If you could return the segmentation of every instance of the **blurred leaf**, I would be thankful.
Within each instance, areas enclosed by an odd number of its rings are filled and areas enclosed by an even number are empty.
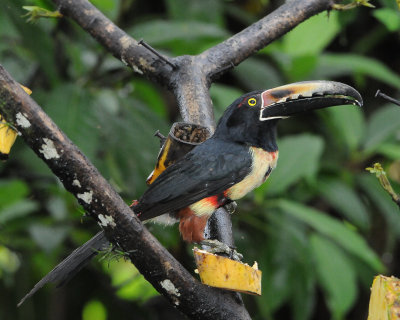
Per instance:
[[[366,133],[364,141],[364,146],[368,151],[372,151],[380,147],[380,144],[386,140],[390,136],[391,136],[400,131],[400,110],[398,107],[390,105],[386,105],[373,113],[368,121]]]
[[[135,79],[133,83],[134,87],[134,94],[153,110],[158,115],[163,118],[167,118],[167,107],[165,102],[159,91],[150,82],[139,79]]]
[[[97,300],[90,300],[90,301],[86,303],[82,311],[82,320],[106,320],[107,318],[107,310],[101,302]]]
[[[38,92],[36,94],[38,102],[43,101],[42,105],[47,113],[52,119],[82,151],[93,163],[97,149],[99,145],[99,133],[95,115],[99,112],[96,102],[86,90],[81,90],[81,88],[75,84],[71,83],[66,83],[56,87],[50,93]],[[102,102],[109,104],[113,102],[112,95],[109,91],[105,91],[102,96]]]
[[[400,148],[399,144],[387,142],[382,142],[376,147],[375,152],[380,154],[390,159],[395,160],[400,159]]]
[[[31,200],[21,200],[19,201],[1,209],[0,212],[0,224],[4,224],[11,220],[23,217],[33,212],[38,209],[38,204],[35,202]]]
[[[372,14],[390,31],[396,31],[400,29],[400,14],[399,10],[395,10],[388,8],[379,8],[381,9],[373,10]]]
[[[167,6],[168,13],[170,18],[176,20],[195,20],[205,22],[213,23],[219,25],[223,25],[222,6],[222,1],[214,0],[204,0],[200,1],[194,0],[166,0],[165,2]]]
[[[110,275],[112,280],[112,284],[117,290],[117,295],[123,299],[146,302],[150,298],[154,296],[158,295],[158,293],[154,288],[139,272],[134,266],[133,264],[120,258],[119,260],[105,261],[103,263],[103,269]]]
[[[2,273],[4,272],[9,273],[13,273],[18,270],[19,267],[21,262],[16,253],[8,249],[7,247],[0,245],[0,278],[2,277]]]
[[[400,236],[400,217],[399,210],[396,204],[392,201],[390,196],[381,186],[378,180],[373,176],[369,174],[362,174],[357,177],[358,183],[360,187],[365,191],[368,196],[379,210],[380,213],[383,214],[387,222],[388,229],[398,237]]]
[[[34,25],[26,23],[24,19],[20,17],[24,12],[22,8],[25,3],[20,0],[5,0],[5,4],[4,7],[19,34],[19,40],[22,41],[23,45],[30,53],[34,58],[29,58],[35,62],[35,64],[39,64],[41,68],[47,77],[51,85],[58,83],[57,69],[55,65],[55,60],[52,55],[54,51],[54,43],[48,31],[45,30],[41,25],[37,24]],[[51,25],[51,21],[46,21],[47,25]]]
[[[352,223],[361,228],[365,231],[370,227],[370,223],[367,209],[366,208],[363,203],[358,196],[354,189],[351,188],[339,180],[332,179],[327,181],[318,181],[318,187],[319,191],[323,196],[330,204],[333,207],[337,210]]]
[[[119,0],[91,0],[90,2],[96,7],[105,15],[111,20],[115,20],[118,16],[119,11],[120,9],[121,1]]]
[[[317,63],[317,55],[301,55],[293,57],[291,64],[284,64],[285,69],[287,78],[290,82],[294,82],[303,80],[309,76],[309,75],[314,69]]]
[[[394,72],[381,62],[375,59],[359,55],[345,53],[347,54],[321,54],[318,60],[317,67],[313,73],[312,77],[324,79],[325,78],[332,78],[342,76],[352,76],[356,73],[371,77],[371,78],[382,82],[393,87],[398,88],[400,81],[400,76]]]
[[[57,196],[54,196],[49,198],[46,204],[46,208],[50,213],[53,218],[57,221],[63,220],[63,219],[67,218],[68,212],[68,211],[65,200],[61,197]]]
[[[293,218],[284,214],[280,215],[274,212],[269,212],[268,219],[268,229],[264,231],[268,232],[269,240],[263,249],[257,254],[261,269],[269,271],[262,275],[263,299],[258,299],[259,305],[264,318],[268,318],[273,312],[281,307],[286,301],[290,299],[291,291],[291,287],[284,285],[290,281],[291,269],[292,265],[297,263],[296,258],[296,253],[302,253],[305,239],[302,228],[297,227]],[[293,248],[293,250],[288,250],[288,248]],[[268,304],[264,303],[268,300]]]
[[[282,79],[278,72],[269,64],[259,59],[253,58],[249,58],[240,64],[234,69],[233,74],[236,78],[246,89],[250,91],[267,89],[276,87],[282,84]]]
[[[129,32],[132,36],[138,39],[142,38],[148,43],[153,46],[160,46],[170,44],[176,40],[187,41],[192,42],[197,40],[206,38],[209,39],[221,39],[229,35],[226,31],[213,24],[199,22],[197,21],[177,21],[155,20],[135,25]]]
[[[357,294],[356,277],[355,270],[346,256],[341,249],[331,241],[314,233],[310,238],[311,246],[316,263],[315,267],[319,280],[319,282],[326,293],[328,306],[330,307],[334,319],[342,319],[354,302]]]
[[[337,35],[341,28],[340,24],[338,22],[338,12],[332,11],[328,15],[324,12],[310,18],[298,26],[293,30],[283,37],[283,49],[285,52],[294,56],[309,55],[315,55],[321,52]]]
[[[225,110],[237,97],[241,96],[244,92],[234,87],[224,85],[215,83],[210,87],[210,95],[212,99],[214,108],[215,116],[216,119],[219,119]]]
[[[314,209],[292,201],[286,200],[280,200],[277,205],[285,212],[293,216],[312,227],[320,233],[330,238],[355,256],[367,263],[369,266],[377,271],[383,271],[384,267],[377,255],[372,250],[361,236],[353,230],[348,228],[342,223],[330,217],[324,213]]]
[[[278,141],[279,151],[278,165],[266,182],[255,191],[258,196],[264,197],[265,193],[265,188],[268,188],[268,194],[272,195],[281,193],[287,190],[288,187],[302,178],[313,178],[318,171],[320,158],[323,150],[324,142],[321,137],[305,134],[295,136],[286,137]]]
[[[49,252],[59,245],[65,238],[67,236],[69,228],[64,226],[56,227],[52,226],[52,227],[40,224],[34,224],[29,227],[30,234],[39,247],[45,251]]]
[[[342,146],[346,145],[350,151],[355,151],[359,146],[361,142],[365,135],[365,123],[364,116],[361,109],[357,107],[353,106],[340,106],[333,108],[328,108],[324,110],[320,113],[327,123],[334,129],[330,131],[334,139],[338,140],[338,145]]]
[[[20,180],[0,180],[0,208],[2,208],[14,203],[19,200],[22,199],[28,195],[29,191],[28,187],[25,183]]]

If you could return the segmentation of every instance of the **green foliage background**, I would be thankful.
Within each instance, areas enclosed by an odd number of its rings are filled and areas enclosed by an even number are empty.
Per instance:
[[[246,305],[254,319],[366,319],[370,286],[376,273],[400,276],[400,211],[365,168],[377,160],[383,163],[397,191],[400,183],[400,109],[374,97],[377,88],[399,99],[400,93],[400,13],[395,0],[373,1],[376,9],[362,7],[351,11],[324,13],[312,18],[243,63],[213,84],[211,92],[217,118],[236,97],[245,92],[308,79],[333,79],[353,85],[364,96],[365,108],[337,107],[282,121],[279,127],[279,164],[267,183],[241,201],[233,219],[237,246],[249,263],[256,260],[263,271],[263,295],[259,297],[245,296]],[[30,25],[23,17],[23,5],[36,5],[55,10],[50,0],[1,0],[0,5],[0,63],[20,82],[33,90],[32,96],[89,158],[127,201],[138,198],[145,188],[145,180],[154,165],[160,142],[151,136],[158,129],[166,135],[172,122],[179,118],[173,95],[127,69],[70,20],[42,20]],[[83,217],[83,210],[44,164],[18,139],[9,161],[0,164],[0,319],[175,319],[179,317],[129,263],[111,256],[93,263],[63,289],[47,287],[17,310],[16,304],[38,280],[75,248],[99,229],[91,220]],[[278,6],[280,1],[256,0],[201,0],[92,0],[100,10],[136,39],[142,39],[168,55],[197,54],[241,30]],[[148,226],[158,239],[190,270],[194,269],[190,247],[182,243],[176,227]]]

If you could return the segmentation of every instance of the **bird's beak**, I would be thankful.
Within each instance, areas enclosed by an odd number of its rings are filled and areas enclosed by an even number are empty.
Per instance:
[[[261,121],[286,118],[290,116],[301,112],[340,105],[356,105],[361,107],[363,103],[361,95],[352,87],[342,83],[330,81],[307,81],[303,82],[298,82],[267,90],[261,93],[262,101],[260,116]]]

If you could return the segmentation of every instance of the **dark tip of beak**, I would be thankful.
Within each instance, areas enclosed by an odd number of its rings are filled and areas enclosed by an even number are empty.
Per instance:
[[[362,97],[357,90],[345,84],[331,81],[306,81],[291,84],[265,91],[261,94],[263,99],[263,104],[260,116],[260,120],[265,120],[277,118],[284,118],[302,112],[340,105],[356,105],[361,107],[363,103]]]

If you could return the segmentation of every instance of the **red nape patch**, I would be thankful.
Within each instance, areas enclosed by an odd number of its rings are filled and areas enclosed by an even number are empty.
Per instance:
[[[215,196],[208,197],[204,199],[206,201],[211,205],[216,208],[219,206],[219,200],[217,195]]]
[[[204,231],[207,221],[209,217],[207,215],[201,216],[197,216],[189,207],[179,210],[178,216],[180,220],[179,226],[179,230],[181,234],[184,241],[191,242],[200,242],[204,240]]]
[[[277,154],[276,150],[275,152],[270,152],[271,156],[272,156],[273,160],[275,160],[277,155]]]

